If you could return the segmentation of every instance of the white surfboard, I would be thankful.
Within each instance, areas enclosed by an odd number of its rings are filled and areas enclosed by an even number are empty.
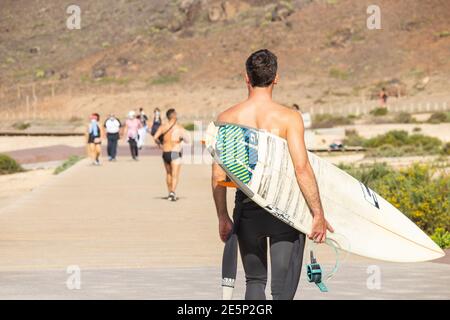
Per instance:
[[[309,152],[308,156],[317,180],[326,218],[334,228],[334,233],[328,232],[327,237],[341,248],[355,254],[375,259],[396,262],[416,262],[436,259],[445,255],[438,245],[400,211],[365,185],[327,161]],[[302,232],[309,233],[311,228],[312,216],[297,183],[286,140],[266,131],[233,124],[221,123],[211,123],[206,132],[205,143],[208,150],[230,179],[251,199],[273,215]]]

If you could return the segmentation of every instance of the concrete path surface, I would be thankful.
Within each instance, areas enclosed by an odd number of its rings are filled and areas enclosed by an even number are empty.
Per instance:
[[[209,165],[183,165],[178,193],[181,199],[175,204],[164,199],[167,194],[160,157],[146,156],[135,162],[124,157],[113,163],[104,163],[99,167],[91,166],[88,161],[83,161],[17,201],[0,211],[0,299],[220,299],[220,267],[223,244],[218,239],[216,218],[209,186]],[[336,276],[329,282],[330,292],[325,294],[306,281],[303,274],[297,299],[406,299],[450,299],[450,265],[445,263],[396,264],[369,260],[352,256],[348,258]],[[332,268],[333,256],[324,246],[318,256],[328,269]],[[244,290],[243,272],[240,268],[235,298],[243,298]],[[74,285],[74,279],[79,279],[80,286]]]

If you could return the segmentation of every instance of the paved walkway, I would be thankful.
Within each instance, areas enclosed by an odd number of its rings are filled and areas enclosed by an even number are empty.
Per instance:
[[[47,184],[0,211],[0,299],[25,298],[101,299],[105,298],[122,299],[216,299],[220,298],[220,268],[222,245],[217,236],[217,223],[209,188],[209,165],[187,165],[183,166],[179,190],[180,200],[174,204],[163,199],[166,194],[160,157],[147,156],[136,163],[124,157],[113,163],[105,163],[100,167],[92,167],[85,160],[53,179]],[[391,264],[351,256],[330,284],[331,293],[323,294],[302,278],[297,299],[346,298],[364,299],[369,298],[401,299],[406,298],[429,298],[450,299],[450,265],[445,263]],[[69,265],[81,269],[81,290],[69,290],[66,284]],[[380,272],[381,289],[367,289],[367,267],[375,264]],[[242,298],[244,290],[243,273],[240,269],[235,298]],[[325,249],[320,254],[327,267],[331,267],[332,255]]]

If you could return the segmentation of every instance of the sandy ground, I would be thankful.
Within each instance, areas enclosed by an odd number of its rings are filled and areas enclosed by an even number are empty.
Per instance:
[[[79,147],[84,146],[85,142],[84,138],[80,136],[54,137],[46,137],[42,136],[36,137],[32,137],[16,136],[12,137],[6,136],[2,136],[0,139],[0,152],[28,149],[31,148],[45,147],[57,145],[64,145],[74,147]]]
[[[413,128],[421,128],[421,131],[414,133],[420,133],[426,135],[432,136],[440,139],[443,141],[450,141],[450,123],[445,123],[441,124],[375,124],[353,125],[343,127],[346,129],[352,129],[357,131],[362,137],[370,138],[380,134],[386,133],[387,131],[396,130],[405,130],[413,134]]]
[[[49,168],[47,169],[38,169],[20,173],[8,175],[0,175],[0,209],[12,203],[34,189],[44,184],[55,176],[53,174],[54,168]]]

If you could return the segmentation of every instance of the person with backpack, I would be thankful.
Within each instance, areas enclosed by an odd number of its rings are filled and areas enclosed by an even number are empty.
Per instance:
[[[101,127],[99,126],[100,116],[97,112],[90,115],[90,122],[88,127],[87,134],[88,153],[92,160],[92,165],[100,165],[101,147],[101,141],[103,134]]]

